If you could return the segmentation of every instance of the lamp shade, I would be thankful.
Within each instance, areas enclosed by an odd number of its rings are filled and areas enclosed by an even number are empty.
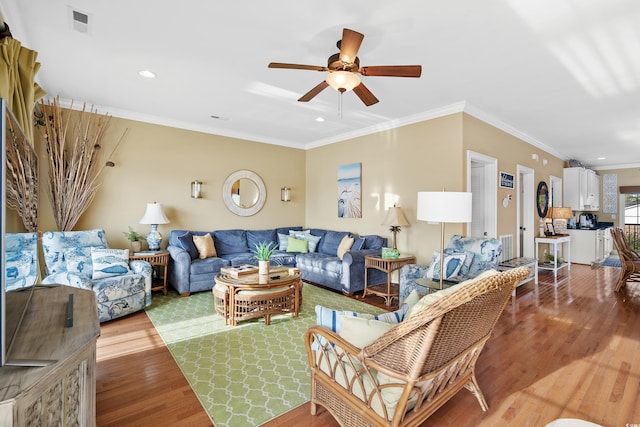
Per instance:
[[[571,208],[567,207],[553,207],[552,210],[552,218],[555,219],[572,219],[573,217],[573,213]]]
[[[417,205],[417,220],[446,223],[466,223],[472,221],[472,193],[468,192],[443,192],[418,192]]]
[[[388,209],[386,216],[382,225],[389,226],[408,226],[409,223],[401,208],[402,207],[393,206]]]
[[[155,203],[148,203],[147,206],[146,211],[143,217],[139,222],[141,224],[166,224],[170,222],[164,214],[162,208],[162,204],[153,202]]]
[[[360,79],[355,73],[347,71],[335,71],[328,74],[325,80],[331,87],[340,92],[350,91],[361,83]]]

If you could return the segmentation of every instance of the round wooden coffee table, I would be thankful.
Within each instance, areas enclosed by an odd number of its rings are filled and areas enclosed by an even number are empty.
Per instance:
[[[249,274],[243,275],[236,278],[222,272],[217,274],[215,278],[215,285],[212,290],[214,298],[214,305],[217,313],[224,318],[226,324],[234,326],[240,321],[264,316],[266,325],[270,325],[270,318],[272,314],[292,313],[292,317],[297,317],[299,312],[301,285],[301,274],[299,270],[282,267],[271,269],[269,275]]]

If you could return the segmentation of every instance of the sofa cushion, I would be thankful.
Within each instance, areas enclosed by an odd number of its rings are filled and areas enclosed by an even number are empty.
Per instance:
[[[228,260],[216,257],[210,257],[212,258],[201,259],[197,259],[193,260],[189,268],[189,272],[191,275],[206,274],[218,273],[221,268],[231,265],[230,261]]]
[[[453,235],[447,247],[459,253],[470,251],[474,253],[474,257],[467,273],[467,277],[474,277],[483,271],[490,269],[497,269],[502,249],[501,243],[498,239],[492,238],[478,238],[464,237],[460,235]]]
[[[265,230],[247,230],[246,234],[247,244],[250,251],[253,251],[258,244],[263,243],[272,243],[272,245],[277,244],[278,240],[277,235],[275,229],[269,229]]]
[[[242,253],[250,252],[247,242],[246,231],[239,229],[234,229],[230,230],[222,230],[214,231],[213,235],[216,249],[218,256],[229,254]]]
[[[192,260],[199,257],[199,252],[194,243],[193,234],[188,231],[182,234],[178,235],[177,238],[179,244],[178,246],[188,252]]]
[[[94,247],[107,248],[108,246],[105,234],[102,229],[91,229],[93,230],[54,232],[45,232],[42,237],[44,256],[48,275],[66,271],[66,263],[63,253],[64,248],[71,247]]]
[[[235,266],[243,264],[256,264],[256,259],[254,254],[249,252],[244,252],[240,253],[236,253],[221,255],[219,257],[229,261],[231,266]]]
[[[211,234],[207,233],[206,235],[200,236],[196,235],[192,236],[193,242],[198,252],[198,258],[203,259],[217,256],[216,249]]]
[[[337,251],[339,246],[341,242],[344,237],[349,235],[349,232],[327,231],[321,241],[318,248],[318,252],[329,255],[333,256],[337,256]]]
[[[101,279],[109,277],[122,275],[130,273],[128,262],[129,256],[129,249],[115,249],[93,248],[92,247],[91,254],[93,269],[92,279]]]

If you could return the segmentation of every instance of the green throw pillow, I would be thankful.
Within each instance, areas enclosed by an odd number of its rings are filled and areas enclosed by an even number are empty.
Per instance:
[[[288,243],[286,251],[288,252],[307,253],[308,251],[308,243],[310,243],[306,240],[298,239],[290,236],[288,239]]]

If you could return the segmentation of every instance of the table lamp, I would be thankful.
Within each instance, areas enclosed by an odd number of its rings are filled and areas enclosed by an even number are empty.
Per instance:
[[[389,226],[389,230],[393,233],[393,249],[397,250],[396,238],[396,234],[401,230],[401,226],[408,226],[409,223],[401,208],[394,205],[388,209],[387,214],[384,221],[382,225]]]
[[[417,205],[417,219],[422,221],[439,222],[441,226],[440,267],[440,289],[443,289],[444,265],[444,235],[445,223],[467,223],[472,221],[472,193],[468,192],[443,192],[418,192]]]
[[[553,207],[551,215],[553,228],[556,234],[566,234],[566,220],[573,218],[573,213],[571,207]],[[561,220],[562,226],[557,226],[558,222],[555,220]]]
[[[146,211],[143,217],[139,222],[141,224],[151,224],[151,229],[146,238],[150,250],[155,251],[160,250],[160,244],[162,240],[162,236],[157,228],[159,224],[166,224],[170,222],[164,214],[162,210],[162,205],[159,203],[147,203]]]

